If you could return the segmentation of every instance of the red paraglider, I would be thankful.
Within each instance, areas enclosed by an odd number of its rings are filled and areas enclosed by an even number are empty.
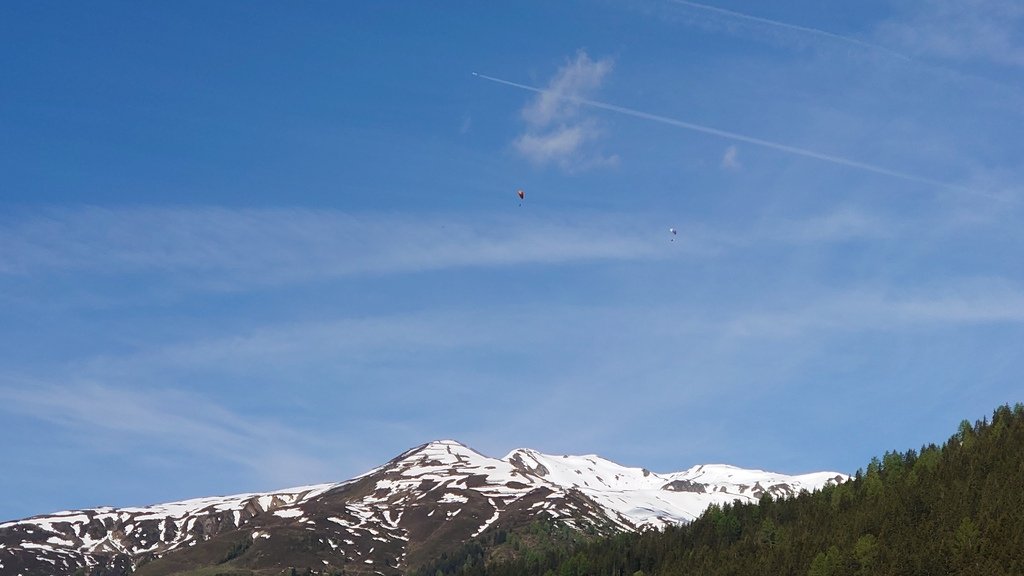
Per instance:
[[[525,196],[525,194],[523,190],[522,189],[518,189],[517,192],[517,194],[520,200],[523,200]]]

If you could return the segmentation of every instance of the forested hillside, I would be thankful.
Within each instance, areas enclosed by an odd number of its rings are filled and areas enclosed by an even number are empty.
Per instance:
[[[495,554],[496,549],[471,542],[458,554],[421,568],[417,576],[631,576],[640,571],[649,576],[706,575],[806,575],[811,576],[868,575],[1024,575],[1024,404],[997,408],[990,419],[961,423],[956,433],[940,446],[934,444],[875,458],[849,482],[781,501],[765,495],[758,503],[711,507],[692,524],[638,534],[623,534],[607,539],[562,539],[560,543],[526,547]]]

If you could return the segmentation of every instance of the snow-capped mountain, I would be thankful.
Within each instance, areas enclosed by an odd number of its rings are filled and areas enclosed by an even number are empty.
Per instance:
[[[659,474],[644,469],[624,467],[596,456],[551,456],[527,449],[516,450],[501,459],[487,457],[453,440],[432,442],[407,451],[386,464],[352,480],[265,493],[205,498],[137,508],[102,508],[63,512],[0,524],[0,574],[22,575],[123,574],[169,574],[198,566],[228,564],[234,569],[309,567],[327,574],[358,572],[392,574],[430,559],[433,555],[492,530],[512,530],[539,519],[556,520],[572,528],[596,533],[653,528],[692,520],[711,504],[758,499],[765,494],[781,498],[847,479],[842,473],[826,472],[792,476],[720,465],[701,465],[682,472]]]

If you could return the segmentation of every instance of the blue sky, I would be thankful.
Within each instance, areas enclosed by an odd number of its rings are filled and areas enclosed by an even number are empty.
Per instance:
[[[0,519],[97,505],[133,505],[347,479],[425,441],[452,437],[496,458],[519,446],[551,453],[596,453],[620,463],[668,472],[707,462],[787,472],[854,471],[875,455],[946,440],[960,420],[982,418],[999,404],[1021,401],[1024,333],[1024,36],[1024,8],[1010,0],[883,2],[696,3],[668,0],[493,4],[192,2],[6,3],[0,8],[0,363]]]

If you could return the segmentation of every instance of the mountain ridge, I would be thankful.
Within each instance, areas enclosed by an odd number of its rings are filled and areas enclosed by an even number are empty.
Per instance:
[[[510,530],[538,520],[558,522],[574,530],[598,534],[659,528],[692,520],[708,506],[737,500],[754,501],[766,494],[781,498],[848,479],[843,473],[823,472],[793,476],[721,465],[697,465],[685,471],[661,474],[642,468],[625,467],[596,455],[549,455],[525,447],[512,450],[503,458],[490,458],[456,440],[436,440],[411,448],[370,471],[343,482],[310,485],[267,492],[192,499],[140,507],[83,509],[46,514],[0,524],[0,572],[16,574],[173,574],[176,567],[226,563],[252,570],[273,570],[290,566],[315,566],[325,572],[396,574],[451,546],[493,530]]]

